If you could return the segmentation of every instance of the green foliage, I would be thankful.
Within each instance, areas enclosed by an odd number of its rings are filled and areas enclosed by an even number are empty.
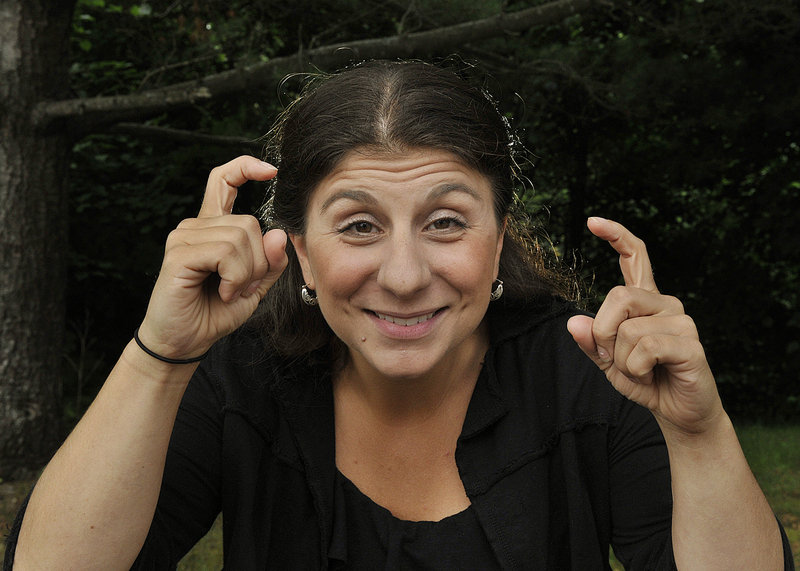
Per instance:
[[[537,192],[525,194],[531,210],[548,214],[552,239],[563,253],[580,250],[583,270],[597,293],[605,292],[619,280],[613,252],[580,228],[587,215],[601,215],[621,221],[647,241],[660,289],[681,298],[697,323],[728,409],[737,415],[772,419],[795,417],[800,413],[797,276],[800,269],[800,244],[791,221],[800,209],[798,153],[800,75],[795,62],[800,59],[800,9],[788,0],[702,3],[689,0],[681,2],[630,2],[569,18],[566,25],[530,31],[526,42],[505,45],[509,65],[499,69],[495,79],[525,96],[513,111],[525,133],[525,144],[538,156],[531,176]]]
[[[585,231],[585,216],[595,214],[618,219],[647,241],[661,290],[680,297],[697,323],[728,408],[737,415],[772,419],[800,416],[800,308],[797,297],[800,251],[793,218],[800,209],[800,115],[800,9],[791,0],[650,1],[631,0],[596,6],[561,23],[462,47],[459,54],[487,71],[484,83],[496,96],[532,155],[521,160],[524,175],[534,182],[520,191],[526,207],[565,260],[575,264],[590,287],[590,304],[596,308],[604,292],[619,281],[613,252]],[[81,96],[133,93],[332,43],[407,33],[529,7],[530,1],[425,0],[389,2],[374,0],[318,0],[192,3],[79,0],[73,22],[72,91]],[[197,207],[208,169],[242,152],[231,147],[178,144],[107,133],[77,142],[71,178],[71,260],[69,321],[82,324],[88,306],[96,342],[89,350],[104,362],[94,375],[97,383],[142,314],[168,230]],[[267,131],[281,104],[291,99],[297,83],[284,84],[281,102],[272,90],[242,92],[220,100],[172,111],[149,121],[151,125],[255,139]],[[241,211],[254,211],[261,199],[260,185],[242,192]]]

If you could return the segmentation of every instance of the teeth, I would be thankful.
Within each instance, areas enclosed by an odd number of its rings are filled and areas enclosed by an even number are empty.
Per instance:
[[[409,319],[405,319],[388,315],[382,314],[375,312],[378,317],[383,320],[396,324],[404,326],[410,326],[415,325],[421,323],[430,319],[434,316],[435,312],[415,317]]]

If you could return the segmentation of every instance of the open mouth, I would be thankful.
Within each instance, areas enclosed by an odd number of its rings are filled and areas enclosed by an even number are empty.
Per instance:
[[[396,316],[388,315],[376,312],[371,312],[380,319],[391,323],[403,326],[413,326],[424,322],[432,318],[442,310],[438,310],[436,311],[408,318],[401,318]]]

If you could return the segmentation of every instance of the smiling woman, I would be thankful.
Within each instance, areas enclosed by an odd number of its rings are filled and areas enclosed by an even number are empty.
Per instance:
[[[375,158],[356,151],[344,158],[337,168],[318,185],[310,199],[305,233],[291,235],[306,285],[316,290],[321,312],[337,338],[348,347],[348,367],[363,377],[405,377],[459,375],[459,364],[476,361],[488,348],[487,332],[479,327],[485,314],[502,249],[502,231],[494,214],[492,190],[486,178],[447,152],[434,150],[410,150],[401,155],[382,155]]]
[[[284,229],[291,235],[303,235],[307,225],[306,210],[312,192],[326,176],[342,175],[342,159],[360,157],[368,161],[399,159],[408,154],[448,154],[461,171],[474,171],[461,177],[464,193],[477,192],[475,173],[489,186],[497,228],[503,228],[503,248],[499,271],[506,296],[519,300],[545,295],[568,297],[570,286],[567,275],[545,260],[544,252],[528,237],[527,229],[518,219],[515,209],[517,139],[487,93],[469,84],[452,71],[421,63],[370,62],[331,76],[320,76],[310,81],[302,96],[285,111],[272,133],[272,153],[280,158],[279,174],[272,182],[272,196],[267,209],[267,225]],[[321,314],[301,304],[295,293],[305,280],[290,246],[289,267],[268,294],[257,315],[270,345],[287,354],[302,354],[337,341]],[[325,203],[345,195],[367,201],[374,197],[364,189],[342,188]],[[452,182],[443,181],[439,192],[444,192]],[[401,161],[383,168],[403,168]]]
[[[168,239],[164,261],[136,341],[129,343],[93,405],[44,472],[11,535],[6,565],[18,568],[172,568],[223,512],[225,567],[236,569],[608,569],[608,546],[632,569],[717,568],[792,569],[788,543],[751,473],[720,400],[693,323],[678,300],[658,292],[644,244],[617,222],[590,217],[588,228],[618,252],[624,284],[611,291],[593,319],[575,309],[514,216],[514,137],[490,98],[449,71],[423,63],[375,62],[353,67],[312,86],[286,111],[274,133],[280,169],[246,156],[211,171],[199,217],[183,221]],[[238,186],[249,180],[272,180],[264,235],[255,218],[230,214]]]

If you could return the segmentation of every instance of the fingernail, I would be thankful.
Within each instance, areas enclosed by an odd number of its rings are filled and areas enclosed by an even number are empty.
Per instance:
[[[608,220],[607,219],[597,216],[593,216],[589,218],[589,222],[590,221],[604,222]]]
[[[267,162],[262,160],[261,163],[266,166],[274,170],[277,170],[277,167]]]
[[[597,352],[600,359],[604,362],[609,362],[610,358],[608,351],[603,348],[598,346],[597,348]]]

